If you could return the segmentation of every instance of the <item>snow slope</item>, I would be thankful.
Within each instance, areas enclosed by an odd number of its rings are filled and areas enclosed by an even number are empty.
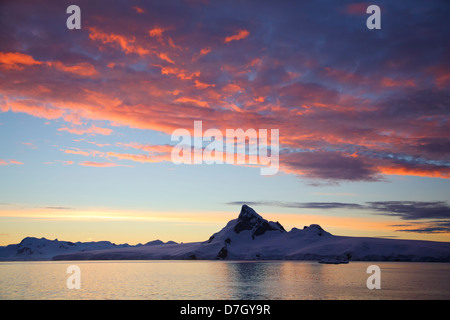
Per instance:
[[[63,254],[55,256],[53,260],[67,260],[142,259],[204,259],[211,260],[215,259],[238,260],[317,260],[345,262],[350,261],[437,261],[450,262],[450,243],[426,241],[334,236],[322,229],[319,225],[313,224],[302,229],[293,228],[288,233],[280,223],[265,220],[250,207],[243,205],[238,218],[229,221],[224,228],[210,237],[207,241],[194,243],[155,245],[148,247],[133,247]]]
[[[26,237],[18,244],[13,244],[6,246],[0,248],[0,260],[6,261],[29,260],[51,260],[56,255],[58,255],[73,252],[83,252],[91,250],[109,250],[117,248],[127,248],[134,247],[126,244],[117,245],[108,241],[88,242],[81,242],[59,241],[58,239],[50,240],[44,238]],[[159,240],[155,240],[144,245],[140,244],[136,245],[135,247],[157,245],[165,244]]]
[[[44,239],[26,238],[19,244],[0,248],[0,260],[43,260],[47,259],[60,260],[144,260],[197,259],[214,260],[218,259],[231,260],[320,260],[328,263],[354,261],[435,261],[450,262],[450,243],[442,242],[355,237],[335,236],[322,229],[319,225],[313,224],[302,229],[293,228],[288,233],[280,223],[267,221],[247,205],[243,205],[238,218],[229,221],[224,228],[210,237],[207,241],[179,244],[172,242],[164,243],[158,240],[142,245],[131,246],[127,245],[116,245],[109,242],[81,243],[70,243],[56,240],[52,241]]]

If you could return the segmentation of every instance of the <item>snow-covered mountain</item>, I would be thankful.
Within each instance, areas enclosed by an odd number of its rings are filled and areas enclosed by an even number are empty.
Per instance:
[[[152,260],[167,259],[246,260],[319,260],[327,263],[355,261],[435,261],[450,262],[450,243],[415,240],[405,240],[359,237],[334,236],[315,223],[302,229],[292,228],[288,233],[279,222],[267,221],[247,205],[243,205],[238,218],[229,221],[225,227],[204,242],[180,243],[152,241],[144,245],[131,246],[125,245],[118,246],[112,244],[108,247],[97,249],[90,247],[83,251],[73,248],[53,252],[52,260]],[[16,252],[23,248],[16,247]],[[3,256],[0,249],[0,258]]]
[[[124,248],[157,245],[166,244],[160,240],[154,240],[143,245],[139,244],[135,246],[131,246],[127,244],[123,244],[117,245],[108,241],[86,242],[76,242],[53,240],[49,240],[45,238],[26,237],[18,244],[13,244],[6,246],[0,247],[0,261],[35,260],[51,260],[56,255],[74,252],[83,252],[91,250],[108,250],[118,248]],[[171,241],[169,243],[176,243]]]

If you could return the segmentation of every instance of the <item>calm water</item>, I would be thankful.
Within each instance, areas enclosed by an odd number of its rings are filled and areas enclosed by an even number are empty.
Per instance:
[[[186,261],[50,261],[46,262],[0,262],[0,299],[187,299],[191,300],[198,299],[260,299],[267,300],[284,299],[425,299],[450,299],[450,264],[438,263],[364,262],[354,262],[344,265],[328,265],[315,262],[288,262],[282,261],[260,262]],[[366,280],[371,275],[366,273],[367,266],[377,264],[381,270],[381,290],[369,290],[366,285]],[[81,289],[68,289],[66,283],[69,276],[66,272],[68,265],[78,265],[81,271]]]

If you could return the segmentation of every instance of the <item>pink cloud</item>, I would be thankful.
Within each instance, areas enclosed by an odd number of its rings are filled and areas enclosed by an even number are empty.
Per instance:
[[[249,31],[242,29],[244,30],[239,30],[238,33],[230,36],[227,36],[224,41],[226,43],[233,41],[241,40],[247,38],[249,35],[250,34]]]
[[[81,162],[78,164],[83,166],[98,167],[115,167],[119,166],[132,167],[128,165],[124,165],[110,162],[99,162],[87,161],[83,161],[85,162]]]
[[[355,4],[350,4],[345,7],[345,13],[349,14],[350,15],[357,15],[366,14],[367,7],[371,4],[365,3],[353,3]]]
[[[104,44],[118,45],[122,51],[126,53],[126,54],[135,53],[141,56],[146,55],[150,53],[150,51],[141,46],[135,44],[135,38],[133,37],[128,38],[125,36],[113,33],[107,33],[100,30],[94,27],[88,28],[89,32],[89,38],[94,41],[99,41]]]
[[[87,129],[75,128],[66,128],[68,127],[59,128],[58,131],[66,131],[73,134],[81,135],[85,134],[92,135],[100,134],[101,135],[109,135],[112,133],[112,129],[105,128],[94,126],[91,127]]]
[[[45,104],[39,101],[34,100],[30,99],[22,100],[9,101],[8,104],[9,107],[12,112],[26,113],[36,117],[48,119],[55,119],[63,117],[64,111],[62,109]]]
[[[14,159],[6,160],[0,159],[0,165],[7,165],[12,164],[23,165],[24,163],[19,161],[13,160]]]
[[[132,9],[136,11],[136,12],[141,14],[146,12],[145,11],[143,8],[137,6],[133,6]]]

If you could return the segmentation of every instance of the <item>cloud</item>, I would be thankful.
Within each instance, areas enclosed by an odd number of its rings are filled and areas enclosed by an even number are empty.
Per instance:
[[[450,206],[447,202],[441,201],[422,202],[420,201],[385,201],[381,202],[368,202],[368,209],[375,211],[380,215],[397,216],[404,220],[436,219],[450,219]]]
[[[111,134],[113,130],[108,128],[105,128],[94,126],[91,127],[87,129],[75,128],[66,128],[68,127],[59,128],[58,131],[66,131],[73,134],[81,135],[85,134],[92,135],[100,134],[101,135],[109,135]]]
[[[132,9],[136,11],[136,12],[141,14],[146,12],[145,11],[143,8],[137,6],[133,6]]]
[[[366,202],[362,204],[354,203],[332,202],[294,202],[272,201],[234,201],[225,203],[233,206],[246,204],[252,206],[268,206],[286,208],[311,209],[322,210],[326,211],[336,209],[357,210],[366,212],[373,215],[381,215],[397,217],[411,223],[390,226],[397,227],[412,227],[409,228],[395,230],[401,232],[424,233],[446,233],[450,232],[450,203],[443,201],[390,201]]]
[[[115,167],[120,166],[131,167],[130,165],[126,165],[109,162],[99,162],[87,161],[83,161],[85,162],[81,162],[78,164],[82,166],[99,167]]]
[[[78,63],[70,65],[66,65],[60,61],[40,61],[36,60],[30,55],[25,54],[18,52],[0,52],[0,68],[7,69],[23,70],[26,67],[37,65],[45,65],[51,67],[53,67],[58,70],[75,74],[88,77],[94,76],[98,74],[97,70],[95,68],[92,64],[85,62]]]
[[[370,211],[374,214],[392,216],[397,216],[404,220],[438,219],[450,219],[450,204],[443,201],[390,201],[368,202],[364,204],[336,202],[293,202],[271,201],[259,201],[255,202],[233,201],[226,204],[235,205],[243,205],[241,204],[272,206],[288,208],[325,209],[323,210],[334,209],[354,209]]]
[[[64,113],[64,110],[58,108],[48,104],[46,104],[40,101],[29,99],[20,100],[8,101],[9,110],[15,112],[26,113],[36,117],[48,119],[53,120],[59,118],[61,118]]]
[[[98,41],[104,44],[110,44],[114,45],[119,46],[121,50],[127,54],[135,53],[141,56],[146,55],[150,53],[150,51],[146,49],[141,46],[135,44],[135,37],[126,37],[126,36],[114,33],[108,33],[98,29],[94,27],[89,27],[89,38],[94,41]]]
[[[277,5],[271,2],[259,2],[254,5],[231,3],[201,6],[182,1],[177,7],[170,3],[143,3],[136,7],[99,2],[86,4],[89,8],[84,14],[85,32],[65,36],[52,18],[58,10],[56,4],[24,1],[31,8],[39,6],[39,15],[25,16],[22,7],[12,1],[2,5],[2,10],[9,13],[2,21],[6,33],[0,45],[0,67],[7,80],[0,83],[0,111],[22,113],[57,122],[61,130],[76,134],[112,135],[113,126],[159,131],[168,136],[177,128],[192,128],[194,120],[203,120],[204,128],[272,128],[280,130],[280,170],[316,184],[333,184],[351,181],[381,181],[392,175],[402,175],[450,179],[449,122],[450,113],[448,88],[450,64],[446,58],[450,28],[447,22],[449,9],[434,2],[422,4],[413,3],[406,20],[403,2],[393,3],[382,13],[386,28],[378,31],[378,37],[368,37],[364,25],[366,3],[342,4],[326,1],[327,11],[307,2],[295,1]],[[111,150],[124,157],[128,153]],[[238,51],[233,43],[243,47]]]
[[[0,160],[0,165],[9,165],[11,164],[22,165],[25,163],[12,159],[7,160],[1,159]]]
[[[169,57],[167,53],[159,53],[159,58],[162,60],[167,62],[171,64],[175,64],[175,62],[170,58]]]
[[[226,43],[233,41],[241,40],[247,38],[249,35],[250,34],[249,31],[245,30],[239,30],[238,33],[230,36],[227,36],[224,41]]]
[[[294,173],[308,178],[335,181],[341,181],[345,180],[356,181],[377,181],[381,179],[379,173],[366,158],[347,155],[345,153],[325,151],[317,151],[315,152],[293,152],[281,155],[280,163],[282,163],[285,171],[289,173]]]
[[[354,3],[345,6],[345,13],[351,15],[362,15],[366,14],[367,7],[371,4],[368,3]]]
[[[413,228],[405,229],[398,229],[395,231],[402,232],[423,233],[429,234],[444,233],[450,233],[450,220],[446,220],[448,221],[433,221],[429,224],[425,224],[424,226],[410,225],[406,225],[404,226],[409,226]]]
[[[59,61],[55,61],[57,62],[49,62],[47,63],[48,65],[53,67],[53,66],[57,69],[62,71],[71,73],[82,76],[89,77],[95,76],[99,74],[98,73],[94,66],[89,63],[83,62],[85,63],[80,63],[72,65],[66,65]]]
[[[324,210],[333,209],[364,209],[364,206],[359,204],[353,203],[329,202],[294,202],[272,201],[261,201],[253,202],[236,201],[232,202],[225,203],[231,205],[241,205],[246,204],[252,206],[260,205],[263,206],[271,206],[288,208],[317,209],[326,209]]]
[[[148,32],[151,37],[161,37],[163,32],[166,30],[164,29],[159,27],[155,27],[152,29],[148,31],[150,32]]]
[[[0,52],[0,66],[5,69],[14,69],[21,70],[25,66],[39,65],[43,63],[35,60],[32,56],[18,52]]]

